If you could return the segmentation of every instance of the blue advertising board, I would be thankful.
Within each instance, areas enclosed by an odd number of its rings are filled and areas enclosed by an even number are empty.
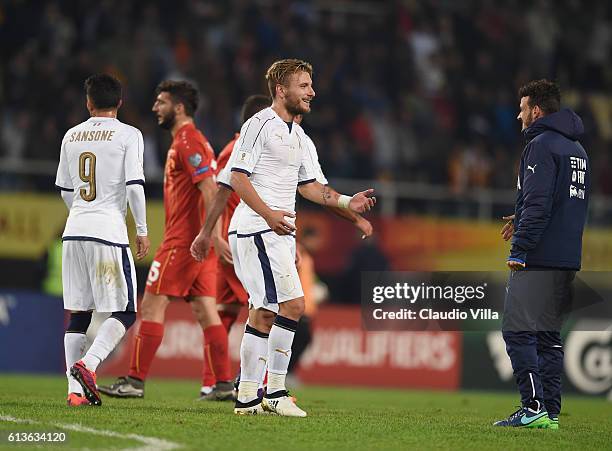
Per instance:
[[[48,372],[56,373],[64,371],[64,356],[63,347],[64,325],[64,312],[62,299],[30,291],[0,290],[0,372],[33,372],[37,373]]]

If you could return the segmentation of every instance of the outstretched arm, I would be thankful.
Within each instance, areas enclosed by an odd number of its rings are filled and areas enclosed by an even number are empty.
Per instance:
[[[336,215],[351,222],[362,232],[361,239],[366,239],[373,235],[373,227],[371,223],[366,219],[358,213],[353,212],[352,210],[344,209],[337,207],[325,207],[327,210]]]
[[[362,233],[361,239],[366,239],[370,237],[373,233],[373,228],[371,223],[366,219],[358,213],[356,213],[349,209],[344,209],[339,207],[328,206],[324,207],[330,212],[354,224]],[[339,194],[332,188],[327,185],[330,191],[333,193]]]
[[[332,189],[327,185],[323,185],[316,181],[298,186],[298,190],[302,196],[311,201],[327,207],[336,207],[342,209],[350,210],[356,213],[362,213],[371,209],[376,204],[376,198],[372,196],[374,190],[370,189],[357,193],[351,197],[351,196],[342,195]]]

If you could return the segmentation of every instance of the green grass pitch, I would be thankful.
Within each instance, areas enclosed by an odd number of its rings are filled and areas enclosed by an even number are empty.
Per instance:
[[[198,385],[196,381],[151,380],[147,383],[145,400],[118,400],[104,397],[102,407],[68,408],[65,404],[65,379],[58,376],[0,375],[0,449],[148,449],[249,450],[324,450],[475,449],[582,449],[612,449],[612,403],[599,399],[565,396],[560,431],[494,428],[490,423],[512,412],[517,401],[517,395],[500,393],[384,390],[353,388],[307,387],[293,392],[310,417],[303,419],[268,416],[239,417],[232,414],[232,403],[200,403],[195,401]],[[66,443],[8,443],[6,434],[11,431],[63,431],[69,436]]]

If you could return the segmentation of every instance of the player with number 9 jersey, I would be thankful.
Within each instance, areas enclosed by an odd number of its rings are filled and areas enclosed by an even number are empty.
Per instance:
[[[64,342],[68,384],[67,404],[71,406],[102,405],[96,381],[96,368],[112,352],[136,319],[136,285],[134,264],[130,250],[125,216],[128,202],[136,225],[137,258],[143,258],[148,252],[150,244],[147,234],[143,163],[144,146],[141,131],[116,119],[121,103],[122,89],[120,81],[108,74],[95,74],[85,80],[86,104],[91,117],[68,131],[62,140],[59,163],[55,182],[69,211],[63,236],[62,253],[62,276],[64,307],[70,311],[70,319],[64,337]],[[86,353],[86,335],[94,310],[111,314],[100,326],[93,342]]]
[[[74,127],[67,132],[62,142],[56,185],[62,190],[74,192],[72,205],[63,235],[64,240],[74,240],[78,238],[89,238],[112,245],[128,246],[129,242],[126,225],[127,195],[126,185],[135,184],[144,185],[143,160],[143,138],[141,132],[136,128],[111,117],[91,117],[86,121]]]
[[[69,130],[62,141],[56,184],[71,205],[63,235],[63,291],[65,308],[74,311],[85,311],[95,309],[101,312],[136,311],[135,293],[136,289],[135,270],[129,244],[126,222],[127,201],[130,185],[144,185],[143,160],[144,147],[142,134],[138,129],[111,117],[93,117]],[[139,227],[138,234],[147,236],[145,211]],[[144,210],[144,199],[140,202]]]

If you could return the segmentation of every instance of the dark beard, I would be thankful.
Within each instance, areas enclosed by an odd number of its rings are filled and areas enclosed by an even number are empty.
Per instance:
[[[530,111],[525,123],[524,122],[525,129],[530,127],[534,122],[533,115],[533,111]]]
[[[171,113],[166,116],[162,117],[162,122],[158,124],[160,127],[166,130],[168,130],[172,129],[175,124],[176,120],[174,111],[171,112]]]

